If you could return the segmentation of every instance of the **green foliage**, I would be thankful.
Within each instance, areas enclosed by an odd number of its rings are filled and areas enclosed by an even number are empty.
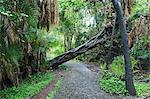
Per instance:
[[[110,64],[110,69],[108,70],[106,70],[106,65],[105,63],[102,67],[102,75],[103,77],[99,79],[99,84],[101,89],[109,93],[113,94],[117,94],[128,95],[128,93],[125,87],[125,81],[124,81],[120,79],[124,79],[125,72],[124,67],[124,60],[123,56],[119,56],[115,58],[114,59],[111,65]],[[148,95],[148,93],[150,90],[150,84],[148,83],[141,82],[135,81],[135,85],[137,93],[137,97],[138,96]],[[132,62],[133,69],[137,69],[137,62],[132,56],[131,61],[132,59],[131,64]]]
[[[60,7],[59,11],[60,11],[61,24],[64,28],[62,29],[65,29],[65,26],[67,26],[66,30],[68,27],[71,31],[71,28],[74,28],[74,24],[79,23],[81,20],[81,15],[79,15],[79,11],[83,8],[86,3],[85,4],[84,0],[59,0]]]
[[[27,35],[34,35],[35,39],[36,38],[35,34],[37,33],[36,30],[37,32],[38,13],[39,12],[38,9],[36,0],[33,0],[32,3],[30,1],[26,0],[20,0],[16,1],[12,0],[0,0],[0,44],[0,63],[2,68],[1,71],[3,80],[1,80],[3,83],[2,87],[5,86],[4,88],[8,87],[10,85],[15,85],[17,84],[15,80],[18,79],[19,83],[22,79],[21,75],[22,76],[26,75],[29,72],[25,72],[26,74],[24,74],[24,73],[25,69],[22,70],[22,68],[27,68],[24,66],[32,66],[32,62],[36,63],[36,59],[33,55],[32,50],[33,52],[32,46],[33,48],[33,41],[27,39]],[[9,85],[7,81],[8,78],[10,81]],[[26,63],[29,62],[28,60],[28,58],[30,61],[30,63]],[[32,57],[32,59],[29,59],[29,57]],[[20,74],[19,72],[21,71],[22,73]],[[30,43],[30,47],[29,45]],[[11,74],[11,78],[10,76]]]
[[[54,37],[53,43],[52,41],[50,44],[51,50],[50,54],[51,52],[51,55],[56,57],[57,56],[63,53],[64,51],[63,37],[63,35],[61,34],[55,34],[57,33],[53,34],[50,36]]]
[[[54,96],[60,87],[62,82],[62,79],[61,79],[59,80],[58,80],[54,87],[54,90],[51,92],[50,93],[46,98],[47,99],[53,99]]]
[[[143,59],[148,59],[149,63],[150,61],[150,37],[146,36],[142,38],[135,44],[134,45],[131,51],[131,53],[134,57],[138,58],[136,57],[139,57]]]
[[[107,71],[107,69],[106,71],[107,66],[105,62],[102,66],[100,64],[101,68],[102,76],[104,76]]]
[[[20,9],[23,13],[24,11],[24,14],[28,15],[27,19],[27,23],[30,25],[28,25],[29,29],[32,28],[34,28],[36,31],[37,27],[38,20],[39,14],[39,10],[36,0],[32,1],[32,3],[28,3],[30,2],[26,0],[22,0],[20,1],[19,2],[19,6],[18,4],[19,8],[17,9]]]
[[[99,79],[99,85],[101,89],[109,93],[113,94],[117,94],[128,95],[128,93],[125,87],[125,82],[120,80],[119,78],[110,73],[107,73],[104,77]],[[139,82],[135,82],[135,87],[137,92],[137,96],[145,96],[149,94],[150,89],[150,85],[149,83]]]
[[[67,70],[68,66],[64,64],[61,64],[59,67],[64,70]]]
[[[123,77],[125,74],[125,68],[124,57],[122,56],[118,56],[120,57],[115,57],[111,65],[110,66],[110,70],[111,72],[119,77],[123,78]],[[131,59],[132,68],[136,66],[137,64],[137,62],[132,56]]]
[[[80,40],[83,40],[84,36],[77,37],[80,35],[80,34],[83,35],[88,35],[85,32],[81,34],[81,33],[82,30],[85,30],[83,24],[83,19],[84,15],[83,13],[86,8],[87,2],[86,2],[83,0],[59,0],[60,8],[60,20],[61,18],[60,22],[61,24],[60,31],[63,33],[64,37],[64,42],[65,50],[67,51],[79,45],[80,44],[76,45],[77,42],[80,42]]]
[[[23,52],[21,47],[17,45],[10,45],[7,49],[6,47],[6,51],[4,55],[5,59],[10,62],[14,64],[14,66],[18,66],[19,64],[19,59],[20,61],[23,57]]]
[[[132,12],[135,13],[146,13],[150,11],[149,5],[150,6],[148,1],[146,0],[133,0],[133,7]]]
[[[58,29],[54,28],[53,29],[52,27],[50,32],[48,32],[44,29],[37,29],[35,32],[34,29],[30,31],[32,31],[34,31],[30,33],[30,32],[26,35],[25,34],[25,38],[28,42],[32,42],[33,52],[36,53],[40,50],[40,52],[45,52],[46,50],[47,58],[48,60],[57,56],[63,53],[64,51],[64,46],[62,42],[63,42],[63,34],[59,33]]]
[[[49,42],[48,47],[49,47],[47,51],[47,55],[48,59],[51,59],[57,56],[62,54],[64,51],[64,43],[63,45],[64,36],[58,29],[54,28],[50,30],[52,31],[47,35],[47,39]]]
[[[125,73],[125,71],[124,66],[125,68],[124,64],[125,66],[124,61],[124,57],[122,56],[118,57],[115,57],[110,67],[110,70],[111,72],[119,77],[123,77]]]
[[[124,78],[125,73],[125,69],[124,58],[123,56],[117,56],[119,57],[115,57],[111,65],[110,64],[110,69],[108,70],[106,70],[106,64],[102,65],[101,69],[102,67],[102,75],[105,76],[105,72],[109,72],[113,74],[114,75],[115,75],[120,78]],[[134,69],[138,67],[135,65],[137,65],[137,61],[132,57],[131,58],[132,68],[134,68]]]
[[[22,82],[19,86],[10,88],[3,90],[0,91],[0,96],[1,96],[0,98],[5,99],[26,99],[28,96],[32,96],[36,94],[41,91],[44,87],[54,80],[55,76],[53,73],[49,72],[45,73],[38,73],[34,75],[30,78],[27,79]]]
[[[131,51],[132,57],[133,55],[136,59],[140,59],[142,64],[146,64],[150,63],[150,36],[146,36],[142,38],[135,44],[134,43],[133,49],[132,47]]]
[[[127,95],[127,90],[125,88],[125,83],[118,78],[113,76],[111,75],[113,74],[107,74],[107,76],[106,76],[102,79],[99,80],[99,84],[101,89],[109,93],[114,94],[120,94]]]
[[[60,7],[60,11],[59,9],[61,17],[65,17],[61,19],[65,19],[64,18],[70,19],[70,21],[74,22],[78,21],[76,19],[80,17],[76,17],[80,15],[77,14],[78,11],[85,7],[86,3],[86,2],[83,1],[85,0],[59,0]]]
[[[142,82],[144,83],[140,82],[136,82],[135,85],[135,87],[137,91],[137,95],[140,96],[145,96],[149,95],[150,89],[150,84],[148,83],[146,83]]]

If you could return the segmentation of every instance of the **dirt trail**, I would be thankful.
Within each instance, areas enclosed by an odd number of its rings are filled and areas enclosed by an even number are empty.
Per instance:
[[[55,85],[62,75],[62,71],[58,70],[57,72],[56,70],[56,77],[54,81],[53,81],[40,92],[34,96],[32,97],[26,98],[29,99],[46,99],[46,98],[50,92],[54,90],[54,87]]]
[[[64,64],[68,66],[68,70],[64,73],[63,74],[63,78],[62,83],[59,89],[55,95],[53,99],[138,99],[136,98],[127,97],[113,96],[108,94],[101,90],[100,89],[97,80],[100,75],[100,70],[96,69],[94,69],[99,71],[94,71],[93,67],[93,65],[91,69],[90,67],[92,65],[89,65],[81,63],[71,61],[64,63]],[[55,80],[39,93],[31,98],[27,98],[30,99],[46,99],[46,97],[52,90],[53,92],[54,86],[58,80],[62,75],[62,73],[61,71],[57,71],[57,75]],[[143,98],[138,98],[141,99]],[[89,67],[90,69],[88,69]]]
[[[94,72],[93,72],[87,68],[88,66],[89,65],[75,62],[68,62],[64,64],[68,66],[69,66],[69,70],[64,74],[64,78],[62,82],[61,86],[59,90],[54,97],[54,99],[124,99],[117,96],[112,96],[105,93],[104,91],[100,90],[97,80],[98,75],[99,77],[98,73]],[[123,98],[126,99],[128,98]],[[132,99],[134,99],[133,97]]]

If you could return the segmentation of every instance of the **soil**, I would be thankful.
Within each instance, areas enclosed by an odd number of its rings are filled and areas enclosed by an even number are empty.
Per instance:
[[[49,84],[47,84],[49,85],[45,87],[42,91],[35,95],[31,97],[26,98],[29,99],[46,99],[46,98],[50,92],[54,90],[54,87],[57,82],[62,76],[62,70],[59,70],[55,71],[56,75],[55,80],[54,80]]]

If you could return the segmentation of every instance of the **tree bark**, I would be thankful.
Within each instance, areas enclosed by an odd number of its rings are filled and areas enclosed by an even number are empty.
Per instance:
[[[48,65],[54,69],[57,69],[59,65],[72,59],[78,56],[79,55],[80,55],[95,47],[99,44],[104,42],[105,41],[111,37],[106,36],[107,32],[107,28],[104,28],[102,32],[93,37],[82,45],[80,45],[80,46],[65,53],[49,61],[50,65]]]
[[[116,11],[116,12],[118,19],[120,29],[121,33],[121,37],[123,45],[123,51],[125,63],[125,74],[126,84],[125,82],[126,86],[127,91],[128,89],[129,94],[135,96],[136,94],[135,86],[134,85],[133,80],[132,69],[131,65],[131,61],[129,53],[128,41],[128,37],[127,35],[125,23],[124,20],[125,22],[122,11],[121,4],[121,3],[117,1],[119,0],[112,0],[112,2]]]
[[[2,71],[1,67],[2,69],[1,64],[1,60],[0,62],[0,90],[4,89],[3,88],[2,83],[2,78],[3,76]]]

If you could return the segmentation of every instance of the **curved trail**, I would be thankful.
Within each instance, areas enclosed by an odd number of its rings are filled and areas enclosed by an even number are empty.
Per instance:
[[[120,98],[116,96],[112,96],[105,93],[104,91],[100,90],[97,80],[98,74],[94,72],[93,72],[87,68],[88,65],[80,63],[74,62],[69,62],[65,63],[65,65],[69,66],[69,70],[64,74],[64,78],[62,82],[62,84],[60,88],[56,94],[53,99],[122,99],[124,98]]]

